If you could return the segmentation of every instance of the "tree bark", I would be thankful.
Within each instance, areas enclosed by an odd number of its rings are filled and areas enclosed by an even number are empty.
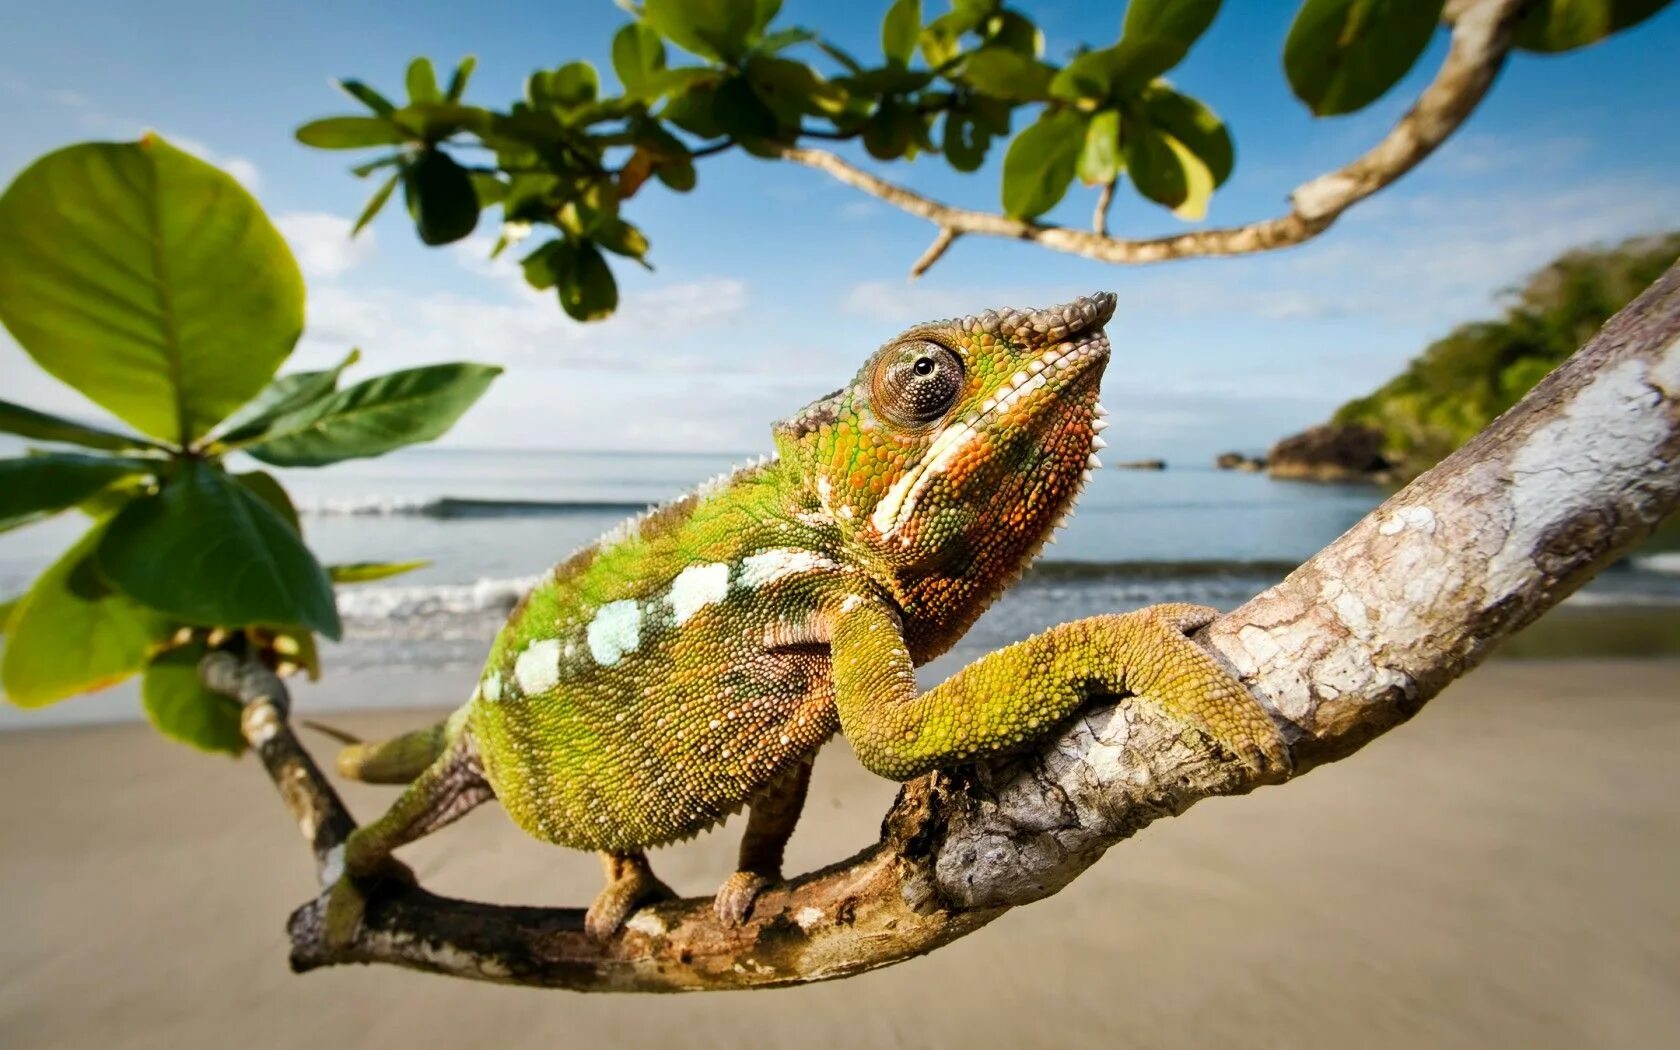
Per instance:
[[[1248,684],[1285,733],[1294,767],[1280,782],[1347,754],[1412,716],[1448,682],[1472,669],[1498,641],[1540,615],[1645,536],[1680,503],[1680,268],[1678,264],[1488,430],[1393,497],[1282,582],[1211,625],[1199,639]],[[580,990],[667,991],[768,987],[843,977],[919,955],[974,931],[1008,909],[1056,893],[1115,843],[1207,796],[1248,792],[1264,782],[1234,759],[1137,697],[1116,697],[1090,707],[1030,753],[925,777],[905,786],[884,820],[880,841],[846,862],[769,888],[746,923],[732,928],[717,921],[709,898],[671,901],[644,908],[608,943],[584,935],[581,910],[499,907],[443,898],[398,881],[373,892],[362,931],[348,948],[331,949],[322,938],[323,898],[300,907],[290,919],[293,967],[299,971],[348,962],[393,964],[461,977]],[[283,686],[271,676],[237,673],[237,661],[223,653],[206,660],[206,680],[247,703],[245,728],[315,852],[323,884],[335,877],[350,818],[286,724]]]

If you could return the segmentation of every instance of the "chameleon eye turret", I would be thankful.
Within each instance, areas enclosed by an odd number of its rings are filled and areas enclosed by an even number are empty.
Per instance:
[[[1283,762],[1280,738],[1256,702],[1183,634],[1205,623],[1212,611],[1179,605],[1074,623],[987,656],[929,692],[917,691],[914,668],[947,649],[1041,549],[1090,475],[1106,421],[1097,396],[1110,345],[1103,331],[1116,303],[1106,292],[1042,311],[1002,310],[914,327],[871,357],[853,382],[775,426],[778,457],[736,471],[621,527],[555,567],[525,596],[494,640],[477,688],[447,723],[380,745],[352,746],[339,759],[346,776],[412,782],[385,815],[351,834],[327,912],[327,937],[341,943],[356,933],[366,884],[391,863],[390,852],[493,798],[533,837],[602,853],[609,882],[585,919],[591,934],[610,937],[642,901],[670,892],[654,876],[643,850],[699,833],[745,807],[751,810],[737,867],[715,897],[718,917],[736,923],[750,914],[761,891],[780,877],[783,847],[799,814],[815,751],[840,729],[868,768],[895,779],[1023,746],[1043,735],[1095,693],[1130,692],[1162,705],[1248,763]]]

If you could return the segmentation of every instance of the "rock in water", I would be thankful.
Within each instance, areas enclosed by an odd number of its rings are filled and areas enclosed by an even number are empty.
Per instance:
[[[1383,482],[1391,477],[1392,465],[1383,455],[1383,433],[1375,428],[1359,425],[1326,424],[1313,427],[1279,441],[1272,447],[1267,458],[1271,477],[1278,478],[1335,481]]]

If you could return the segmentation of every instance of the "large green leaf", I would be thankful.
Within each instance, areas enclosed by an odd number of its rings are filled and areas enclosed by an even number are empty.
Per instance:
[[[75,506],[117,480],[157,470],[162,462],[67,453],[47,453],[0,461],[0,531],[4,531]]]
[[[476,226],[480,211],[480,205],[469,173],[444,151],[430,148],[402,171],[407,205],[422,242],[434,246],[448,244],[468,236]]]
[[[40,440],[72,444],[111,451],[123,451],[159,447],[144,438],[124,435],[85,425],[0,399],[0,431]]]
[[[501,370],[497,367],[466,363],[449,363],[399,371],[363,381],[280,418],[268,426],[260,440],[246,447],[247,453],[276,466],[318,466],[347,459],[380,455],[393,449],[439,437],[475,402]]]
[[[169,638],[175,626],[170,619],[113,590],[95,571],[92,554],[106,531],[105,523],[96,525],[34,581],[8,620],[6,645],[0,657],[0,683],[11,703],[27,707],[43,706],[76,694],[108,686],[143,668],[149,655]]]
[[[1138,191],[1147,198],[1171,208],[1178,217],[1188,220],[1198,220],[1205,217],[1207,204],[1214,187],[1214,179],[1207,165],[1179,140],[1144,122],[1136,121],[1128,126],[1125,136],[1124,153],[1127,171]]]
[[[141,431],[184,444],[193,441],[262,388],[294,346],[303,326],[303,281],[286,243],[248,193],[232,177],[154,137],[133,144],[87,143],[48,154],[26,169],[0,198],[0,319],[39,365]]]
[[[632,22],[619,29],[613,39],[611,53],[613,68],[626,92],[634,92],[640,89],[652,74],[665,68],[666,58],[663,42],[657,32],[641,22]]]
[[[1016,102],[1030,101],[1045,98],[1054,72],[1029,55],[1001,47],[990,47],[968,54],[963,65],[962,80],[983,94]]]
[[[1641,22],[1668,5],[1671,0],[1538,0],[1527,8],[1516,28],[1515,43],[1519,48],[1540,52],[1560,52],[1585,46]]]
[[[295,373],[276,377],[253,399],[228,418],[218,438],[223,443],[235,444],[254,439],[285,414],[301,409],[333,392],[343,371],[360,359],[359,350],[353,349],[333,369]]]
[[[1121,116],[1118,110],[1108,109],[1094,114],[1089,122],[1076,169],[1078,177],[1086,185],[1103,185],[1115,180],[1123,163],[1120,144]]]
[[[262,624],[308,626],[336,640],[341,628],[327,575],[304,546],[298,532],[260,497],[216,467],[190,461],[158,494],[136,500],[114,517],[97,551],[100,568],[112,582],[133,598],[194,623],[235,627]]]
[[[616,309],[618,302],[617,284],[610,267],[593,243],[564,241],[553,259],[558,299],[564,311],[577,321],[594,321],[610,316]]]
[[[1120,42],[1110,50],[1115,87],[1124,94],[1138,90],[1183,60],[1192,46],[1207,28],[1219,10],[1221,0],[1131,0],[1127,7]]]
[[[1013,140],[1005,157],[1002,182],[1002,204],[1007,214],[1019,218],[1033,218],[1051,209],[1064,195],[1075,174],[1078,158],[1084,145],[1087,117],[1073,110],[1048,111]]]
[[[207,649],[197,641],[158,654],[147,666],[141,685],[142,706],[149,721],[163,735],[207,752],[240,755],[246,750],[247,743],[241,730],[241,708],[237,700],[209,691],[200,680],[197,667]]]
[[[780,3],[765,4],[760,0],[646,0],[643,6],[643,19],[662,35],[687,51],[708,58],[728,61],[740,57],[774,14]]]
[[[1285,71],[1295,94],[1318,116],[1352,113],[1375,101],[1407,73],[1425,49],[1441,17],[1444,0],[1305,0],[1291,27],[1284,49]]]
[[[1157,84],[1148,89],[1143,96],[1143,104],[1151,123],[1180,142],[1199,158],[1208,169],[1215,186],[1223,185],[1234,167],[1234,146],[1226,126],[1207,106],[1162,84]]]
[[[883,19],[882,30],[882,47],[886,58],[900,65],[907,65],[914,54],[922,26],[921,0],[894,0]]]
[[[295,136],[300,143],[322,149],[355,149],[378,145],[403,144],[412,137],[403,129],[387,120],[376,117],[342,116],[318,119],[305,124],[296,129]]]

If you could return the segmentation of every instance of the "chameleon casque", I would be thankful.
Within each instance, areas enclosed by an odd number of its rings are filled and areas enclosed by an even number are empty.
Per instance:
[[[1104,330],[1116,301],[1107,292],[1041,311],[1005,310],[915,326],[878,350],[849,384],[774,427],[775,458],[731,473],[628,523],[560,564],[520,601],[496,639],[470,701],[443,724],[384,744],[350,746],[339,758],[341,772],[365,780],[411,783],[385,815],[351,835],[328,908],[329,937],[353,937],[366,879],[397,869],[389,853],[494,797],[524,831],[555,844],[601,852],[609,881],[585,917],[591,935],[610,937],[640,903],[671,893],[652,873],[643,850],[700,832],[749,806],[738,867],[715,896],[718,917],[738,923],[780,870],[784,846],[800,813],[815,751],[839,729],[868,770],[899,781],[1042,738],[1092,695],[1131,693],[1159,704],[1249,764],[1282,760],[1281,737],[1257,701],[1186,635],[1212,619],[1214,610],[1177,604],[1072,622],[983,657],[931,691],[918,693],[913,669],[948,649],[1031,561],[1067,513],[1105,444],[1098,388],[1111,352]]]

